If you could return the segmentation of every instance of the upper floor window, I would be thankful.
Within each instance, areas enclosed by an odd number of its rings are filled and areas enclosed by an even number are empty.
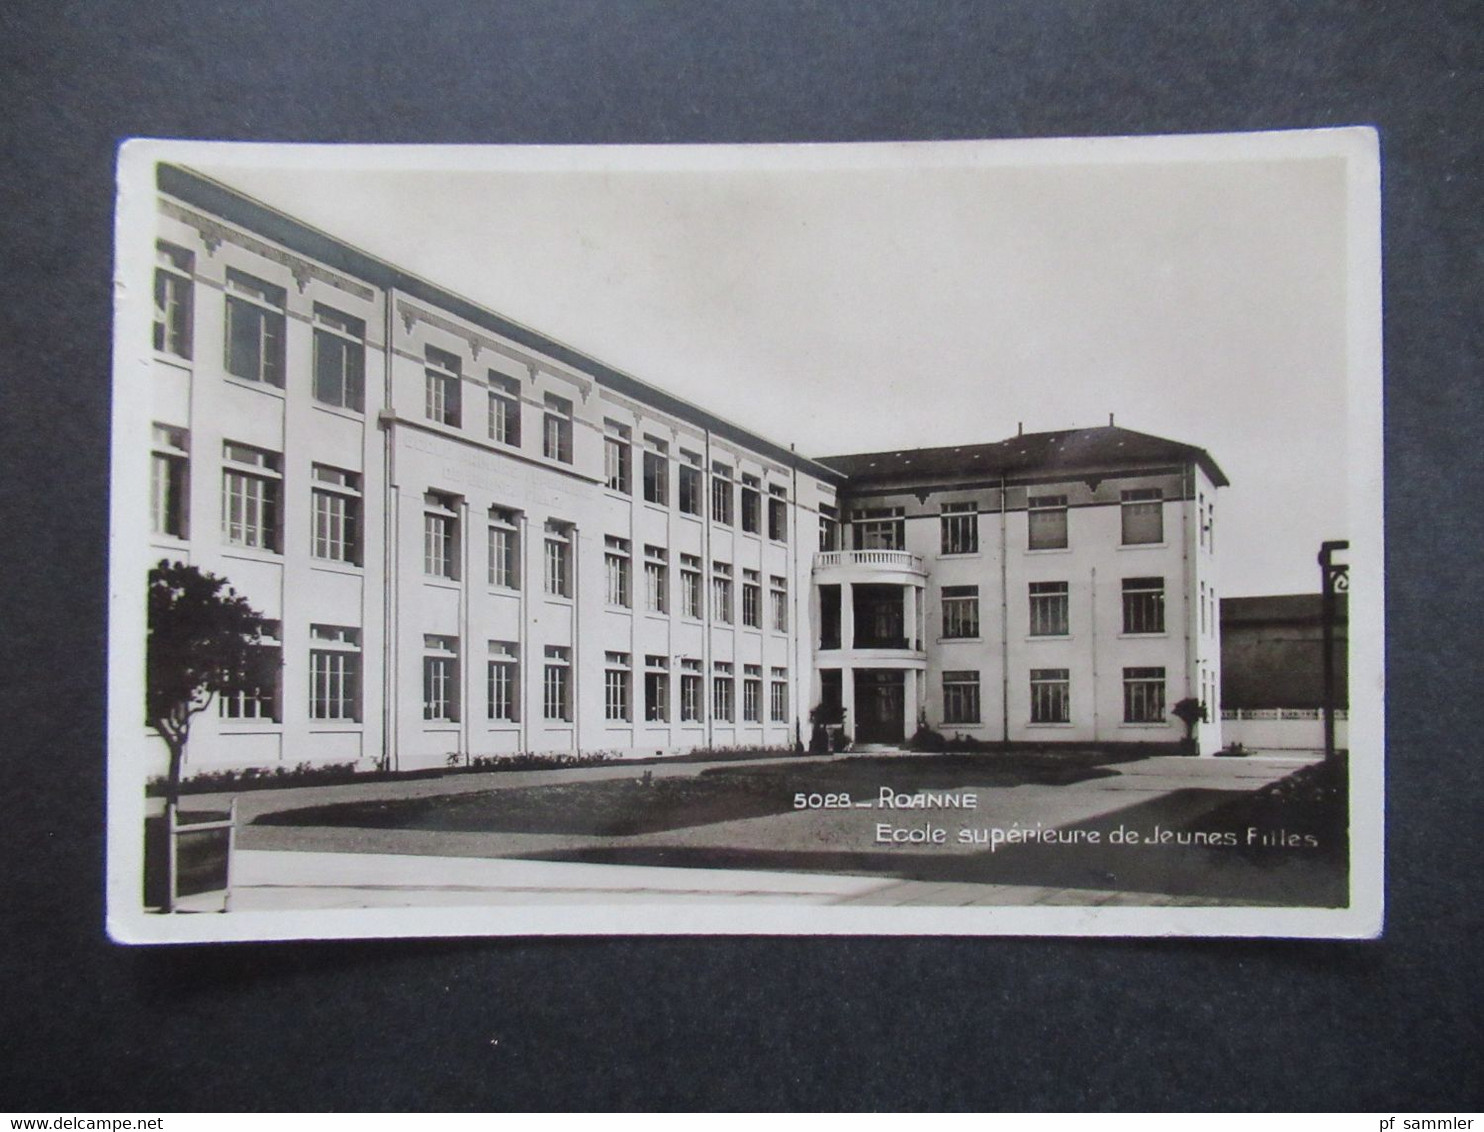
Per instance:
[[[312,553],[315,558],[358,565],[360,558],[361,496],[361,478],[358,474],[316,463],[312,469]]]
[[[702,618],[701,563],[699,557],[682,553],[680,557],[681,569],[680,573],[682,605],[681,612],[684,617],[698,619]]]
[[[1068,544],[1068,520],[1067,497],[1063,495],[1029,496],[1028,503],[1028,548],[1032,550],[1066,548]]]
[[[631,452],[630,431],[627,427],[611,422],[606,422],[605,449],[605,472],[606,484],[609,489],[626,494],[631,493],[630,476]]]
[[[223,444],[223,535],[226,542],[232,545],[276,552],[281,550],[280,525],[282,490],[281,455],[228,441]]]
[[[314,306],[314,358],[313,397],[321,403],[360,412],[364,409],[365,337],[365,322],[316,302]]]
[[[701,493],[701,477],[700,457],[682,449],[680,453],[679,474],[679,510],[683,513],[699,516],[702,512]]]
[[[770,576],[770,595],[772,610],[772,629],[778,632],[787,632],[789,628],[789,614],[787,584],[787,579],[783,576]]]
[[[1123,633],[1130,634],[1163,633],[1165,629],[1164,579],[1160,577],[1125,578],[1122,585]]]
[[[875,549],[900,550],[905,548],[904,509],[899,507],[858,510],[852,513],[852,523],[856,549]]]
[[[649,612],[663,613],[668,611],[668,585],[667,552],[664,548],[651,545],[645,545],[645,607]]]
[[[491,441],[512,447],[519,447],[521,443],[521,406],[519,381],[491,370],[488,375],[489,382],[488,405],[488,434]]]
[[[424,498],[424,571],[427,576],[458,579],[459,544],[458,539],[458,517],[459,501],[455,497],[437,492],[428,492]]]
[[[226,297],[225,364],[228,373],[244,380],[259,382],[282,388],[284,384],[284,340],[286,296],[285,290],[229,267],[226,272]]]
[[[941,555],[976,554],[979,549],[977,505],[972,502],[944,503],[941,516]]]
[[[573,406],[570,400],[548,393],[544,399],[543,432],[543,454],[546,458],[569,464],[573,462],[573,427],[572,420]]]
[[[945,586],[942,590],[942,634],[944,638],[977,638],[979,634],[979,594],[977,585]]]
[[[154,349],[189,360],[192,350],[193,255],[186,250],[161,241],[157,243],[157,263],[154,287]]]
[[[775,541],[786,542],[788,529],[787,516],[788,507],[786,493],[786,489],[778,485],[772,485],[770,489],[770,496],[768,502],[768,537]]]
[[[548,520],[545,526],[545,592],[549,595],[567,598],[572,596],[572,530],[568,525]]]
[[[761,591],[759,571],[744,568],[741,593],[742,599],[742,624],[747,627],[761,628]]]
[[[516,512],[497,507],[490,507],[488,523],[488,584],[493,586],[511,589],[519,589],[519,530]]]
[[[713,462],[712,471],[712,499],[711,518],[716,523],[729,526],[733,524],[733,482],[731,478],[731,469],[728,465],[718,462]]]
[[[1065,636],[1069,634],[1069,584],[1064,581],[1029,583],[1030,619],[1030,636]]]
[[[836,508],[822,503],[819,510],[819,549],[822,553],[839,550],[838,537],[838,514]]]
[[[759,477],[744,473],[741,477],[741,504],[740,525],[743,532],[757,534],[761,532],[761,482]]]
[[[1164,541],[1162,491],[1157,488],[1123,490],[1122,495],[1122,541],[1123,545],[1142,544],[1156,544]]]
[[[461,396],[462,382],[460,357],[428,345],[426,349],[425,382],[425,416],[431,421],[457,428],[461,423]]]
[[[629,541],[615,536],[605,536],[605,563],[607,604],[626,608],[631,606],[631,562]]]
[[[728,625],[733,621],[732,598],[732,568],[730,564],[713,561],[712,590],[712,615],[714,620]]]
[[[643,457],[643,497],[646,502],[668,505],[668,449],[666,443],[651,436],[646,436]]]
[[[153,428],[153,442],[151,458],[151,529],[154,534],[180,538],[187,538],[188,450],[187,430],[156,424]]]

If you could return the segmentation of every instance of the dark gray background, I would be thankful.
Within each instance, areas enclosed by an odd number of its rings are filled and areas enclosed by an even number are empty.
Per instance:
[[[14,1],[0,8],[0,358],[0,768],[4,784],[0,839],[0,1106],[48,1111],[291,1108],[763,1107],[1478,1109],[1481,1104],[1481,782],[1477,554],[1480,544],[1480,49],[1484,7],[1473,3],[700,3],[126,3]],[[1245,130],[1360,124],[1380,127],[1385,185],[1389,626],[1389,924],[1382,943],[801,939],[419,941],[128,949],[108,943],[101,928],[112,168],[115,145],[127,135],[356,142],[644,142],[923,139]]]

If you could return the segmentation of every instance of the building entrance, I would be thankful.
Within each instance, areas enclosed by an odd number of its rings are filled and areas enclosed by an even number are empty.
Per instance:
[[[854,672],[855,707],[856,715],[854,737],[857,742],[872,743],[901,743],[905,738],[904,711],[905,706],[904,685],[904,672],[900,670],[862,669]]]

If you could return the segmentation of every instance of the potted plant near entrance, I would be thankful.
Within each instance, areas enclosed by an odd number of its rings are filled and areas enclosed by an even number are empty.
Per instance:
[[[809,717],[811,724],[811,739],[809,748],[811,753],[834,753],[845,749],[848,742],[844,729],[845,719],[845,710],[842,704],[821,703],[810,710]]]

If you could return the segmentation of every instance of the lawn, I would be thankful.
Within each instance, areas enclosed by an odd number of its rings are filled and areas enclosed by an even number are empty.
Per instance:
[[[853,801],[875,801],[882,787],[909,794],[969,787],[990,788],[1029,784],[1060,785],[1111,774],[1103,765],[1135,756],[1089,749],[916,756],[864,756],[801,764],[710,767],[697,776],[656,776],[647,782],[636,768],[634,777],[482,791],[448,796],[341,803],[261,815],[255,824],[461,832],[540,833],[606,837],[644,834],[788,812],[795,809],[795,794],[848,797]]]

